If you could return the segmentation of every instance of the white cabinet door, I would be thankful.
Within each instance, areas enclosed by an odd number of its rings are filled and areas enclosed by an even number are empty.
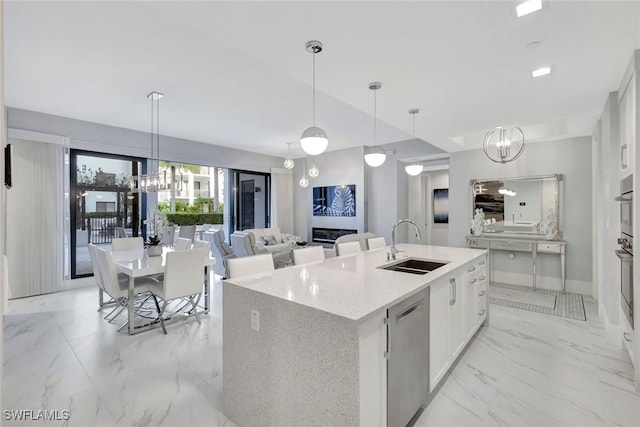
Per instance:
[[[620,169],[622,176],[627,174],[634,169],[635,145],[636,106],[635,91],[635,73],[633,73],[627,85],[624,89],[619,101],[620,125],[620,139],[621,143],[620,150]]]
[[[458,356],[464,347],[465,343],[464,322],[464,274],[460,274],[448,280],[448,288],[450,293],[449,314],[448,344],[450,359],[452,362]]]
[[[429,354],[429,392],[433,391],[446,372],[450,365],[450,357],[448,343],[448,333],[450,293],[448,278],[445,277],[434,282],[430,287],[430,296],[429,305],[430,309],[429,320],[430,343]]]

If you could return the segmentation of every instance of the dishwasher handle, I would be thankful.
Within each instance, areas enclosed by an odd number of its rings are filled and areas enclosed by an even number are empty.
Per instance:
[[[401,321],[415,311],[416,311],[422,308],[423,304],[421,299],[406,309],[396,315],[396,321],[397,323]]]

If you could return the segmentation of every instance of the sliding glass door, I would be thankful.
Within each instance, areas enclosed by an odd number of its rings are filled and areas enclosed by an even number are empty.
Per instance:
[[[98,245],[110,245],[113,238],[123,232],[128,236],[138,236],[140,232],[141,199],[138,193],[130,192],[129,184],[131,176],[138,175],[142,165],[141,159],[75,150],[72,149],[70,158],[71,218],[71,278],[83,277],[93,274],[87,246],[91,243]]]

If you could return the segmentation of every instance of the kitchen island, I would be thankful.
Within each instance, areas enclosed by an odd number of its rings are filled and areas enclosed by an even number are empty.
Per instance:
[[[225,415],[240,426],[291,426],[308,425],[387,426],[387,363],[400,349],[388,348],[388,310],[411,297],[424,294],[428,315],[420,338],[428,343],[428,355],[423,373],[425,395],[419,398],[426,402],[426,392],[433,391],[479,327],[487,318],[486,287],[486,250],[400,244],[397,264],[406,257],[439,261],[447,264],[426,274],[415,274],[378,268],[392,263],[386,262],[388,247],[352,255],[328,259],[320,263],[284,268],[268,274],[228,280],[223,284],[223,395]]]

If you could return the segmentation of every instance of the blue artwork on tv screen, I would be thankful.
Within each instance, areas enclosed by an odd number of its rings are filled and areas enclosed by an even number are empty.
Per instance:
[[[313,187],[313,216],[330,216],[355,217],[356,213],[355,185],[337,185],[339,186]]]

